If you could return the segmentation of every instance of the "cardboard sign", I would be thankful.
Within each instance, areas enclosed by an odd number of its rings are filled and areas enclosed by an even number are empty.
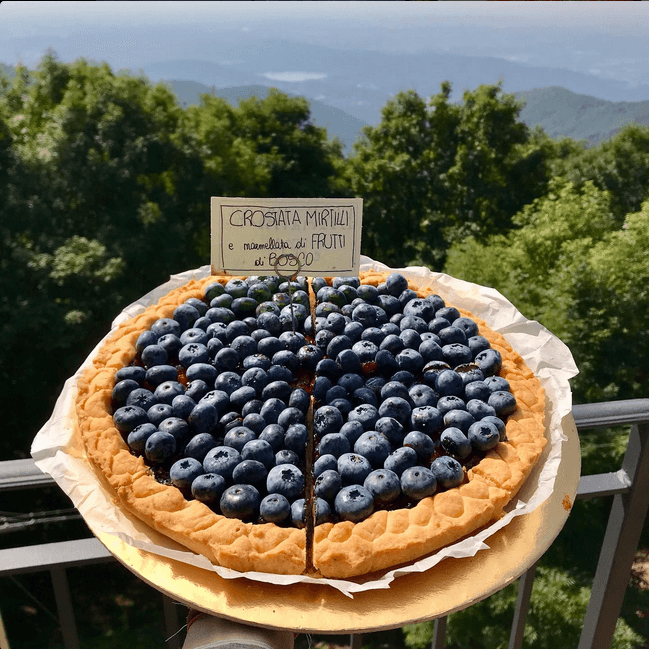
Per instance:
[[[296,272],[306,276],[342,276],[357,275],[359,270],[362,221],[362,199],[268,199],[211,197],[211,257],[213,273],[226,272],[233,274],[248,275],[280,274],[291,275]]]

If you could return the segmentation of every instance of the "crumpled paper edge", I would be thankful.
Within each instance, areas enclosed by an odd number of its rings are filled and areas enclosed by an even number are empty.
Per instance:
[[[447,557],[469,557],[489,548],[486,540],[516,517],[531,512],[551,495],[561,458],[561,447],[566,438],[562,430],[563,419],[571,414],[572,400],[569,381],[578,371],[569,349],[538,322],[528,320],[505,298],[495,290],[453,278],[443,273],[435,273],[424,267],[392,268],[361,255],[361,271],[372,270],[401,272],[423,288],[430,286],[449,304],[458,304],[485,320],[492,329],[501,333],[523,357],[546,390],[549,442],[539,463],[503,517],[478,533],[446,547],[432,555],[410,565],[387,571],[380,576],[353,581],[251,572],[244,573],[214,565],[205,558],[190,551],[145,525],[135,517],[125,514],[115,502],[110,492],[101,484],[74,435],[74,406],[77,394],[76,383],[110,333],[98,344],[75,374],[66,383],[49,420],[35,437],[31,451],[36,464],[41,470],[51,475],[72,501],[94,532],[109,534],[136,548],[212,571],[227,579],[243,578],[279,585],[306,583],[331,586],[349,597],[358,592],[389,588],[392,581],[400,575],[428,570]],[[210,265],[171,276],[169,281],[143,296],[123,310],[113,322],[113,328],[138,313],[167,293],[193,279],[201,279],[210,275]]]

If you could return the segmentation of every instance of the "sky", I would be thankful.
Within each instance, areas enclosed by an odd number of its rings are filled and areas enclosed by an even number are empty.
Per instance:
[[[380,1],[350,2],[289,2],[276,0],[268,2],[132,2],[127,1],[83,2],[24,2],[9,0],[0,4],[0,29],[12,35],[23,33],[62,33],[87,25],[120,25],[127,19],[130,25],[174,24],[180,22],[200,21],[209,15],[236,21],[287,17],[315,21],[319,19],[336,17],[343,21],[352,20],[382,28],[388,32],[410,26],[422,26],[422,21],[457,20],[472,24],[526,28],[557,26],[600,31],[608,34],[633,36],[637,34],[640,22],[649,16],[649,5],[638,2],[483,2],[384,2]]]

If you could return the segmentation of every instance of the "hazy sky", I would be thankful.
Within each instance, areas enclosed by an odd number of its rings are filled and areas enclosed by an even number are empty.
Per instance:
[[[635,2],[483,2],[316,2],[312,1],[286,2],[273,0],[266,2],[145,2],[122,1],[96,2],[30,2],[8,1],[0,4],[0,29],[13,36],[24,31],[34,33],[58,33],[88,25],[117,25],[125,23],[146,25],[198,21],[210,16],[217,16],[221,19],[260,21],[265,19],[286,17],[311,21],[335,17],[383,27],[387,30],[398,29],[412,25],[420,26],[430,20],[461,20],[467,24],[502,26],[515,26],[521,28],[545,27],[553,25],[596,31],[617,35],[647,35],[647,19],[649,15],[649,3]]]

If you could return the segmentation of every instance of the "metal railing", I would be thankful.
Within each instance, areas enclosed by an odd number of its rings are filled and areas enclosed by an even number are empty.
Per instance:
[[[611,644],[649,504],[649,398],[573,406],[573,413],[577,429],[584,430],[630,424],[629,439],[621,468],[615,472],[580,477],[577,499],[613,496],[613,501],[594,579],[590,601],[584,620],[578,649],[607,649]],[[0,577],[45,570],[51,574],[64,645],[68,649],[80,647],[66,575],[68,567],[111,561],[112,557],[96,538],[41,545],[15,548],[0,551]],[[55,483],[50,477],[41,473],[31,460],[0,461],[0,491],[49,486]],[[508,649],[521,649],[536,565],[521,576]],[[177,608],[168,597],[162,596],[169,648],[179,648]],[[435,621],[432,649],[445,649],[446,617]],[[362,647],[362,635],[351,635],[350,647]],[[0,616],[0,644],[7,643]]]

